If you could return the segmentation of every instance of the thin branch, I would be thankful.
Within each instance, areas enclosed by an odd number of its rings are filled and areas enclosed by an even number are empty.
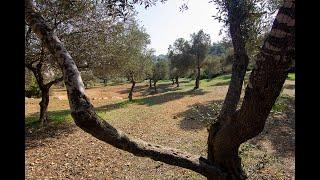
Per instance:
[[[25,64],[26,68],[28,66],[32,66],[33,68],[33,64],[40,61],[38,60],[40,59],[37,59],[30,62],[26,63]]]
[[[25,67],[32,71],[36,71],[36,68],[32,66],[32,63],[25,63]]]
[[[45,85],[48,89],[54,84],[55,84],[62,81],[63,80],[63,76],[61,77],[60,77],[52,81],[51,81]]]

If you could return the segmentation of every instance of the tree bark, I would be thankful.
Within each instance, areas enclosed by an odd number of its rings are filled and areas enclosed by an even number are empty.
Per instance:
[[[136,82],[135,82],[133,74],[130,74],[131,78],[131,81],[132,85],[128,96],[129,101],[132,101],[133,97],[132,99],[133,93],[133,92]]]
[[[197,61],[197,77],[196,78],[194,90],[198,89],[199,88],[200,80],[200,60],[198,56]]]
[[[25,64],[25,65],[34,75],[41,91],[41,100],[39,104],[40,108],[40,113],[39,120],[42,126],[48,122],[48,116],[47,112],[49,101],[49,91],[52,85],[57,83],[63,80],[63,77],[58,78],[46,84],[44,84],[43,76],[41,72],[42,65],[43,61],[43,57],[41,57],[41,59],[36,66],[37,67],[33,67],[33,64],[38,61],[35,61],[30,63]]]
[[[175,83],[174,78],[171,78],[172,82],[172,85],[176,84]]]
[[[156,93],[157,93],[157,89],[156,85],[157,81],[155,80],[154,79],[153,84],[155,92]]]
[[[241,108],[230,116],[214,125],[210,127],[210,134],[208,138],[208,159],[213,163],[219,166],[222,170],[228,174],[227,178],[234,179],[244,179],[245,177],[241,168],[241,160],[238,155],[238,147],[244,142],[258,135],[263,129],[267,118],[276,100],[280,93],[288,73],[287,71],[290,67],[294,55],[295,43],[295,0],[286,0],[283,5],[279,10],[270,33],[265,41],[260,53],[258,54],[256,64],[250,76]]]
[[[152,79],[150,77],[149,82],[149,88],[152,88]]]
[[[179,87],[179,77],[177,75],[175,78],[177,86],[175,87]]]
[[[243,36],[244,32],[242,32],[241,25],[241,20],[238,16],[239,11],[241,11],[239,5],[234,3],[241,3],[234,1],[226,1],[227,8],[228,12],[228,18],[230,23],[229,26],[229,31],[231,36],[234,49],[234,55],[232,69],[232,75],[227,94],[225,99],[221,110],[219,114],[220,118],[224,118],[231,115],[235,112],[240,98],[242,86],[244,78],[247,68],[249,60],[245,46],[245,40]]]
[[[40,106],[40,115],[39,120],[42,126],[43,125],[48,123],[48,115],[47,111],[49,102],[49,89],[45,88],[42,88],[41,91],[42,98],[39,104]]]
[[[234,3],[241,3],[238,1],[225,1],[227,7],[229,24],[229,31],[231,36],[234,49],[234,55],[232,67],[232,71],[231,80],[229,84],[228,90],[217,121],[215,125],[210,127],[208,138],[208,158],[210,162],[214,161],[211,153],[213,148],[210,142],[213,137],[214,137],[217,130],[220,126],[220,122],[230,118],[231,115],[235,113],[238,103],[240,99],[243,82],[245,74],[248,65],[249,59],[245,47],[245,40],[243,36],[243,33],[241,29],[241,21],[237,15],[241,10],[239,5]],[[222,64],[222,71],[224,71]]]

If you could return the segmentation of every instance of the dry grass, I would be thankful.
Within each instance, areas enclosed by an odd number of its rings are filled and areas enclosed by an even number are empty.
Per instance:
[[[76,127],[69,114],[68,107],[68,101],[66,97],[66,90],[54,89],[50,101],[49,110],[52,121],[48,127],[42,128],[38,126],[36,120],[37,116],[39,99],[26,99],[26,179],[205,179],[201,175],[185,169],[154,161],[147,158],[136,157],[128,153],[113,147],[92,137]],[[202,90],[191,91],[193,82],[184,80],[179,88],[173,87],[169,82],[159,83],[159,93],[153,94],[146,83],[139,83],[134,94],[135,101],[131,103],[127,102],[127,90],[131,85],[110,86],[88,89],[87,93],[99,114],[116,127],[133,136],[144,140],[206,156],[207,124],[213,120],[216,113],[226,94],[227,85],[217,83],[217,81],[202,81]],[[283,104],[280,109],[275,108],[268,118],[264,132],[257,137],[242,145],[240,153],[246,171],[251,179],[292,179],[294,175],[294,81],[286,82],[292,88],[283,90],[283,97],[277,100]]]

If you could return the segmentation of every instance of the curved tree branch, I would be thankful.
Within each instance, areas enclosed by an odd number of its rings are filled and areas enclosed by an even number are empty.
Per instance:
[[[26,67],[30,70],[34,72],[35,70],[36,72],[36,70],[35,66],[34,68],[32,64],[38,61],[36,60],[30,63],[25,63],[25,67]]]
[[[52,81],[51,81],[45,85],[47,89],[48,88],[49,89],[52,85],[57,83],[63,80],[63,76],[61,77],[56,79]]]
[[[224,173],[220,169],[213,165],[211,165],[203,158],[193,155],[171,148],[167,148],[149,143],[130,137],[126,134],[116,129],[107,122],[102,119],[94,112],[93,107],[86,95],[84,91],[84,86],[79,72],[72,58],[62,43],[46,23],[39,13],[35,12],[34,8],[30,0],[26,0],[25,5],[25,12],[26,20],[30,25],[33,31],[41,40],[46,47],[58,62],[59,65],[63,73],[64,80],[67,90],[68,97],[72,116],[77,126],[97,138],[113,146],[131,153],[137,156],[148,157],[155,160],[164,162],[173,165],[193,170],[205,176],[224,176]]]

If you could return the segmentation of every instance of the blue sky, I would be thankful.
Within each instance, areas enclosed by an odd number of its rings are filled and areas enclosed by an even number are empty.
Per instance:
[[[223,34],[219,36],[219,31],[223,25],[217,21],[211,16],[216,15],[217,10],[214,5],[207,0],[189,0],[188,5],[189,9],[186,11],[180,13],[179,8],[184,1],[182,0],[168,0],[165,4],[159,3],[155,6],[150,7],[145,10],[143,6],[139,6],[135,9],[139,12],[138,13],[137,17],[139,24],[145,28],[151,39],[151,43],[148,47],[156,50],[155,55],[166,54],[169,46],[171,44],[178,38],[182,37],[188,40],[190,39],[190,34],[197,32],[201,29],[206,33],[210,34],[211,40],[212,42],[216,42],[222,39]]]

